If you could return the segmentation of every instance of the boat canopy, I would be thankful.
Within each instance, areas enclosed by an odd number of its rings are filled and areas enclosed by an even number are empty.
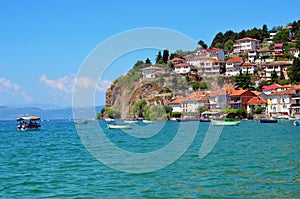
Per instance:
[[[24,116],[19,118],[18,117],[17,121],[30,120],[40,120],[40,117],[32,116]]]

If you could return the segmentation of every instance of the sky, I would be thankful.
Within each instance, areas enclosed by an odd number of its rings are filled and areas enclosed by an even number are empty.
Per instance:
[[[180,1],[176,0],[170,1],[137,1],[133,0],[121,1],[111,1],[49,0],[28,0],[24,1],[6,0],[0,0],[0,106],[51,104],[63,106],[71,106],[75,83],[80,83],[84,86],[90,85],[85,81],[76,81],[76,77],[84,61],[97,46],[108,39],[123,32],[138,28],[153,27],[165,28],[177,31],[197,41],[202,40],[209,45],[216,34],[230,30],[237,32],[255,27],[261,28],[265,23],[270,30],[274,26],[280,26],[300,19],[299,8],[300,4],[298,0],[289,0],[287,4],[280,1],[255,0],[249,1],[228,0],[202,1]],[[98,86],[95,95],[95,105],[105,105],[105,92],[110,83],[128,71],[137,60],[144,60],[149,57],[153,62],[159,49],[148,49],[146,50],[137,50],[122,56],[113,61],[111,65],[99,79]]]

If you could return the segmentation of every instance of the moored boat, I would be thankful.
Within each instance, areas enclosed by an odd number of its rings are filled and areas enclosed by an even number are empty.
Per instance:
[[[24,117],[21,117],[16,120],[20,123],[16,127],[18,131],[36,130],[40,130],[38,129],[41,127],[40,122],[40,117],[32,116],[28,116]]]
[[[86,120],[75,120],[74,123],[77,124],[87,124],[89,122]]]
[[[300,126],[300,120],[295,120],[294,122],[294,126]]]
[[[260,119],[260,123],[277,123],[278,121],[279,120],[273,119]]]
[[[132,126],[125,124],[110,124],[108,123],[107,125],[108,129],[132,129]]]
[[[218,120],[212,120],[211,123],[212,121],[212,125],[220,126],[224,126],[222,125],[227,126],[236,126],[240,124],[240,121],[232,121]]]

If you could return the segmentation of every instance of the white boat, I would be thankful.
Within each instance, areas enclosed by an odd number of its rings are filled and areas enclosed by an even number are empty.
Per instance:
[[[32,116],[28,116],[24,117],[21,117],[16,120],[20,123],[16,127],[18,131],[36,130],[40,130],[38,129],[41,127],[40,122],[40,117]]]
[[[225,121],[221,120],[223,121],[217,120],[211,120],[212,125],[221,126],[236,126],[240,124],[240,121]]]
[[[125,120],[124,123],[132,124],[133,123],[137,123],[139,121],[133,120]]]
[[[132,126],[125,124],[107,124],[108,129],[132,129]]]
[[[111,122],[115,121],[115,119],[109,118],[105,118],[106,123],[107,122]]]
[[[153,121],[147,120],[143,120],[143,123],[153,123]]]

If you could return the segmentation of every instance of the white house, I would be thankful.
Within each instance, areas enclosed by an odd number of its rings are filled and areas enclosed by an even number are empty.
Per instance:
[[[296,93],[294,89],[287,89],[289,90],[279,91],[273,92],[268,95],[268,101],[267,112],[269,115],[284,114],[291,114],[291,108],[290,110],[291,102],[291,97]]]
[[[177,96],[175,99],[168,103],[170,104],[168,104],[171,108],[172,106],[172,112],[182,112],[182,100],[185,98],[182,96]]]
[[[201,49],[196,52],[196,55],[201,56],[208,56],[208,57],[222,61],[224,61],[225,57],[225,54],[223,49],[215,48],[208,48],[206,49]]]
[[[257,69],[256,65],[248,63],[243,63],[240,68],[241,68],[242,72],[243,73],[247,73],[247,70],[249,74],[254,74],[257,70]]]
[[[157,67],[154,66],[151,66],[141,69],[142,71],[143,78],[155,78],[157,74],[158,73],[163,71],[164,69]]]
[[[186,74],[190,72],[192,67],[193,67],[191,64],[187,63],[182,63],[174,65],[175,70],[174,71],[175,73],[180,74]]]
[[[243,38],[235,41],[237,42],[233,45],[233,52],[237,54],[242,53],[249,52],[247,51],[253,50],[257,50],[259,48],[260,42],[259,40],[248,37]]]
[[[243,58],[239,57],[234,58],[227,61],[226,62],[226,76],[235,76],[239,74],[240,72],[241,66],[244,62]]]
[[[208,107],[209,105],[209,101],[207,97],[202,94],[198,93],[193,93],[192,95],[182,100],[182,111],[185,112],[189,113],[190,112],[198,112],[198,108],[202,106],[204,106]]]
[[[287,71],[286,71],[288,66],[292,65],[292,62],[290,61],[275,61],[277,62],[266,63],[265,66],[265,74],[266,78],[270,79],[271,78],[271,74],[274,70],[277,73],[278,77],[282,77],[286,79],[288,79]]]

